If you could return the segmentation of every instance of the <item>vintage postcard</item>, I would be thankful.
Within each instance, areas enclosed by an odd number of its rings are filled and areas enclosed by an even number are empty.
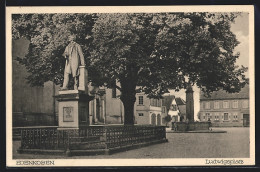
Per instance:
[[[124,166],[250,166],[255,164],[255,120],[254,17],[254,6],[243,5],[239,6],[90,6],[70,7],[66,6],[26,7],[6,7],[6,132],[7,167],[91,167]]]

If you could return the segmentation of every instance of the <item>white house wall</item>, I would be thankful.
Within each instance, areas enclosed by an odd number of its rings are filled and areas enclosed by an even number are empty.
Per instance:
[[[168,113],[169,115],[173,116],[177,116],[179,113],[178,107],[176,102],[174,98],[171,104],[172,105],[170,106],[175,105],[177,106],[177,110],[175,111],[174,111],[170,109]]]
[[[106,115],[107,123],[121,123],[121,116],[123,119],[124,113],[124,108],[122,103],[120,99],[121,98],[112,98],[112,89],[106,89],[106,99],[105,103],[106,111]],[[118,95],[121,93],[117,90],[116,94]]]
[[[151,124],[152,119],[151,119],[152,114],[155,114],[156,116],[156,125],[158,125],[157,122],[158,114],[161,121],[159,125],[162,125],[162,111],[161,107],[157,107],[153,106],[150,105],[150,99],[143,93],[138,93],[136,94],[135,111],[135,122],[138,124],[143,125],[147,125]],[[139,96],[143,96],[143,103],[141,106],[139,103]],[[143,116],[138,115],[140,114],[143,114]]]

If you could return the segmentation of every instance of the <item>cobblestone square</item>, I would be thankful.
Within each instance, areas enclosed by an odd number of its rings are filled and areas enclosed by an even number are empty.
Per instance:
[[[81,159],[105,159],[140,158],[144,159],[151,158],[245,158],[249,157],[249,128],[213,128],[213,130],[224,130],[228,133],[167,133],[167,137],[168,141],[167,143],[158,144],[145,147],[117,153],[110,155],[81,156],[68,157],[60,155],[44,155],[22,154],[18,154],[16,151],[20,144],[21,143],[17,141],[13,142],[13,158],[16,159],[46,159],[44,158],[53,159],[62,159],[66,158]]]

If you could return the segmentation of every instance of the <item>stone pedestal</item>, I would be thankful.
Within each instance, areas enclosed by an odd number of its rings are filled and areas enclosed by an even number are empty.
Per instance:
[[[57,100],[59,103],[59,119],[58,121],[59,129],[66,128],[76,129],[80,127],[87,126],[90,124],[89,115],[89,103],[94,97],[89,95],[88,92],[88,73],[84,66],[80,66],[79,69],[80,74],[79,77],[79,85],[78,90],[71,90],[59,91],[59,95],[55,96]]]
[[[56,98],[59,103],[59,128],[69,128],[76,129],[80,127],[87,126],[90,124],[89,117],[89,103],[93,98],[94,97],[90,96],[83,91],[75,90],[68,90],[66,91],[60,91],[58,96],[56,96]]]
[[[182,122],[176,122],[172,124],[172,130],[185,132],[188,131],[209,131],[209,130],[211,123],[209,122],[188,122],[190,123]]]

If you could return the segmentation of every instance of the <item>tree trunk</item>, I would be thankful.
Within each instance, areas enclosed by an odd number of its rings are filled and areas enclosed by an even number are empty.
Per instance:
[[[125,113],[124,111],[124,125],[134,125],[134,102],[130,100],[126,101],[122,104],[124,104]]]
[[[135,90],[129,91],[131,90],[127,90],[123,91],[122,89],[121,96],[121,100],[124,106],[124,124],[127,125],[134,125],[134,106],[136,98],[135,97]]]
[[[138,71],[135,67],[131,66],[128,66],[128,72],[129,70],[128,76],[120,79],[121,89],[121,94],[120,98],[124,106],[124,125],[134,125],[134,106],[136,99],[136,94],[137,76],[137,71]]]

